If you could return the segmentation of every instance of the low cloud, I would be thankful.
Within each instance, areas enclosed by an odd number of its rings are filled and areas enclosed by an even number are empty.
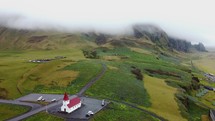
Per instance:
[[[126,33],[130,32],[131,25],[138,23],[151,23],[159,25],[162,28],[170,35],[183,38],[188,39],[195,43],[200,41],[204,43],[208,46],[215,46],[215,42],[212,41],[215,39],[215,16],[213,16],[213,11],[215,11],[212,0],[199,1],[193,0],[164,0],[160,1],[154,0],[116,0],[118,1],[110,0],[106,1],[102,0],[92,0],[88,1],[84,0],[36,0],[37,1],[21,0],[17,1],[11,0],[0,0],[0,25],[14,28],[23,29],[38,29],[66,31],[98,31],[115,34],[122,33]]]

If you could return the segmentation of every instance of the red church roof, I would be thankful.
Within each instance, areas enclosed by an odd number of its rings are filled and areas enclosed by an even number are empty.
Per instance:
[[[69,100],[69,98],[66,92],[65,92],[63,100],[65,101]]]
[[[70,108],[80,103],[81,101],[79,97],[76,97],[72,99],[71,98],[70,102],[67,106]]]

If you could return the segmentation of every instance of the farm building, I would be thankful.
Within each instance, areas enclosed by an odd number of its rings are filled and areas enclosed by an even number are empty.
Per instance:
[[[81,107],[81,99],[78,97],[72,98],[74,99],[69,100],[69,98],[66,92],[64,95],[63,101],[63,105],[61,107],[61,111],[64,112],[70,113],[76,110]]]

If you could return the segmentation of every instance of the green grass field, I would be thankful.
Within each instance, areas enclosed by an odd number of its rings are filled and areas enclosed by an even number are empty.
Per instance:
[[[21,96],[21,95],[17,89],[18,86],[23,94],[26,94],[32,92],[36,87],[41,85],[46,87],[47,86],[51,85],[52,83],[56,83],[60,85],[61,86],[67,86],[69,82],[75,79],[78,73],[79,72],[69,71],[65,71],[61,69],[68,65],[72,63],[85,59],[83,56],[82,52],[80,50],[76,50],[70,49],[72,50],[44,51],[0,51],[0,68],[1,66],[0,73],[1,77],[0,78],[0,87],[1,89],[2,87],[5,92],[3,95],[0,91],[0,97],[6,98],[9,99],[14,99]],[[53,58],[56,56],[60,56],[58,55],[67,57],[66,59],[57,61],[50,62],[42,64],[29,63],[28,61],[30,60],[37,59],[42,59]],[[57,80],[54,80],[56,76],[58,77]],[[47,75],[49,75],[49,79],[48,77]],[[60,75],[62,76],[57,76]],[[66,82],[61,82],[64,81]]]
[[[147,92],[144,87],[141,80],[137,80],[134,75],[130,72],[131,68],[131,66],[130,65],[118,62],[106,62],[109,68],[108,69],[104,76],[93,85],[92,86],[91,88],[87,90],[86,95],[93,96],[101,98],[106,98],[129,102],[137,104],[148,107],[149,106],[151,105],[149,101],[149,97]]]
[[[141,105],[146,107],[151,105],[147,91],[145,90],[145,86],[141,81],[136,79],[134,75],[131,72],[131,67],[135,67],[139,68],[142,72],[143,73],[147,73],[149,74],[145,69],[151,69],[156,71],[157,70],[167,73],[171,72],[172,73],[180,76],[180,78],[172,77],[171,77],[167,75],[155,74],[150,74],[156,76],[160,78],[164,78],[181,79],[182,81],[189,82],[191,78],[190,75],[185,71],[189,69],[188,68],[184,66],[180,66],[179,63],[177,64],[169,62],[168,65],[165,60],[160,59],[160,60],[156,59],[156,56],[145,54],[135,52],[125,48],[117,48],[119,49],[107,50],[104,52],[99,53],[102,58],[104,56],[119,55],[116,57],[125,56],[130,58],[124,59],[107,61],[103,61],[108,67],[108,69],[104,76],[93,85],[86,93],[87,95],[92,96],[103,98],[108,98],[125,101]]]
[[[195,75],[200,75],[199,71],[194,70],[186,58],[180,58],[177,56],[186,56],[186,55],[174,55],[177,53],[172,53],[168,52],[169,56],[161,54],[152,49],[152,50],[139,47],[119,47],[115,48],[111,48],[95,48],[100,58],[98,59],[88,59],[84,57],[81,49],[55,50],[45,50],[5,51],[0,51],[0,90],[1,88],[0,96],[1,98],[12,99],[34,92],[41,93],[63,94],[65,92],[72,94],[76,93],[102,70],[101,62],[107,65],[107,71],[102,78],[93,84],[85,93],[88,96],[111,99],[131,103],[158,114],[166,119],[180,121],[189,119],[189,117],[183,118],[180,112],[188,112],[190,115],[195,113],[181,108],[175,95],[177,92],[178,94],[177,88],[186,87],[190,86],[192,78],[190,71],[195,71]],[[93,120],[106,120],[106,117],[111,120],[125,120],[133,118],[139,120],[154,120],[149,116],[147,116],[141,112],[135,110],[126,106],[117,104],[112,104],[107,109],[99,113]],[[39,59],[53,58],[56,56],[66,56],[67,58],[50,62],[38,64],[39,63],[29,63],[28,60]],[[131,73],[132,67],[135,67],[141,70],[141,73],[145,75],[143,80],[136,79],[135,75]],[[53,120],[57,117],[49,117],[44,113],[40,113],[27,120],[36,120],[40,117],[45,117],[49,120]],[[213,95],[211,94],[206,96],[204,100],[213,100]],[[170,80],[174,82],[174,86],[170,84],[168,86],[164,80]],[[181,92],[179,93],[192,94],[193,89],[188,92]],[[22,94],[18,92],[17,88],[19,88]],[[135,111],[138,116],[133,116]],[[199,107],[200,112],[204,110]],[[201,114],[194,114],[195,117]],[[194,109],[194,105],[189,108]],[[146,76],[148,75],[153,76],[153,77]],[[169,55],[173,54],[174,56]]]
[[[112,103],[110,104],[103,110],[94,116],[91,120],[92,121],[133,121],[131,120],[140,121],[158,121],[158,119],[154,118],[147,114],[143,112],[136,109],[134,109],[125,105],[122,104]]]
[[[7,104],[0,104],[0,120],[2,121],[7,119],[12,118],[15,116],[19,115],[28,111],[29,110],[31,109],[28,107],[21,106],[17,105]]]
[[[59,117],[53,116],[55,115],[48,114],[45,112],[41,112],[39,113],[34,115],[26,119],[23,120],[26,121],[64,121],[64,119]]]
[[[202,116],[207,115],[208,115],[209,110],[204,108],[204,107],[199,106],[194,103],[195,102],[190,101],[189,103],[190,105],[188,109],[189,116],[188,120],[191,121],[203,121]]]
[[[81,61],[75,64],[70,65],[65,67],[63,70],[71,70],[80,72],[77,78],[71,83],[70,84],[67,89],[67,90],[70,94],[74,94],[79,92],[81,89],[82,88],[93,78],[102,70],[102,66],[100,62],[99,64],[99,61],[95,60],[96,61],[92,60],[87,60],[89,61]]]

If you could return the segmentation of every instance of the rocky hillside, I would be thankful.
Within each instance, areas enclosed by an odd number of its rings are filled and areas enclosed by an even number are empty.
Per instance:
[[[44,49],[48,50],[53,49],[64,49],[73,47],[82,49],[88,47],[97,47],[107,45],[115,46],[115,47],[119,46],[138,47],[152,47],[157,46],[157,47],[169,50],[174,50],[186,52],[190,52],[192,50],[202,51],[206,51],[205,46],[201,43],[194,45],[191,44],[191,42],[184,40],[171,37],[167,35],[167,33],[160,28],[152,25],[142,25],[138,24],[133,26],[133,35],[107,35],[109,34],[91,32],[85,33],[69,33],[55,32],[39,31],[19,30],[13,29],[9,29],[4,27],[0,27],[0,50],[11,49]]]
[[[133,28],[134,36],[137,38],[146,38],[144,39],[150,40],[158,45],[163,47],[167,47],[169,42],[168,40],[168,36],[162,29],[152,25],[134,25]]]
[[[179,51],[188,52],[189,52],[193,49],[194,49],[198,51],[206,52],[207,51],[203,44],[201,43],[193,45],[189,41],[177,38],[172,37],[168,35],[161,28],[151,25],[135,25],[134,27],[133,25],[134,36],[137,38],[144,38],[149,39],[153,42],[162,47],[166,47],[172,50],[175,49]]]

